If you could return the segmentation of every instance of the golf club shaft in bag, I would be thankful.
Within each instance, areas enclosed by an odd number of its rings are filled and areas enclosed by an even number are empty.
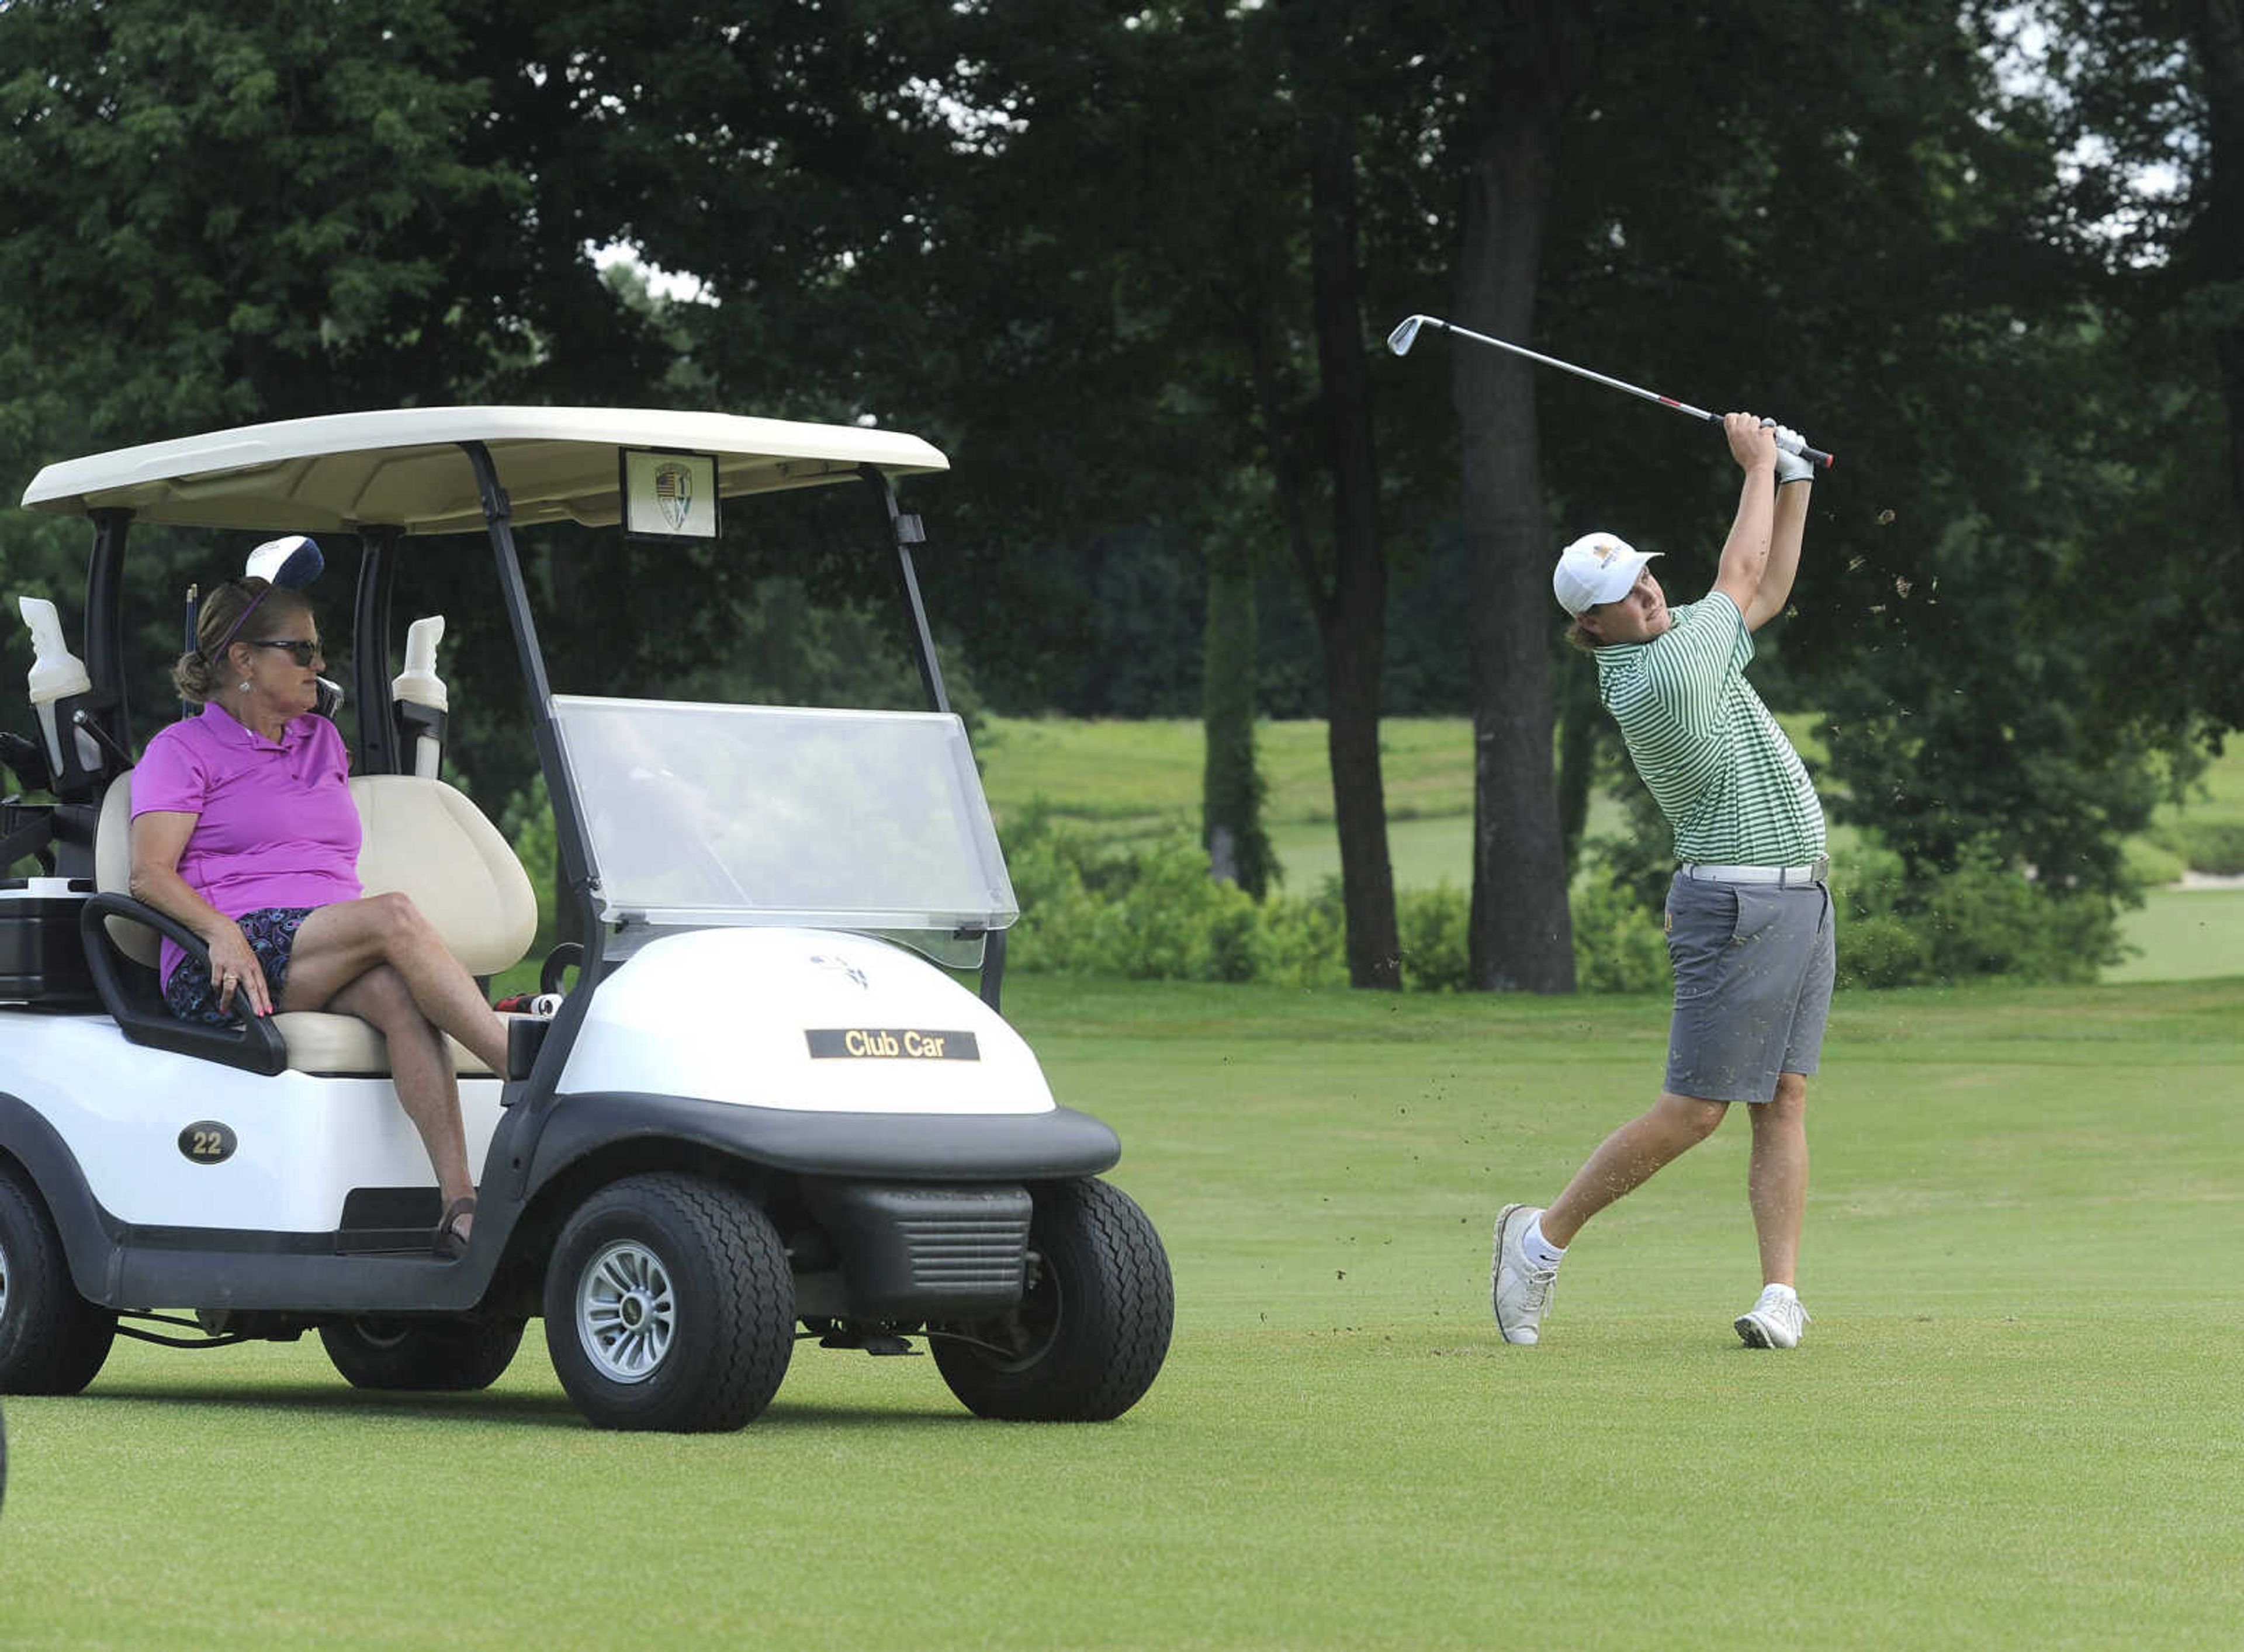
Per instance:
[[[1543,364],[1707,422],[1720,423],[1722,416],[1661,394],[1454,324],[1430,315],[1415,315],[1406,318],[1389,335],[1388,346],[1398,356],[1407,355],[1422,328],[1431,328]],[[1803,443],[1785,444],[1788,450],[1808,460],[1819,470],[1828,471],[1835,464],[1834,455]]]

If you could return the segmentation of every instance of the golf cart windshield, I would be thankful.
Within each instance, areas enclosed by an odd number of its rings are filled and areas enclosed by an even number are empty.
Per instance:
[[[665,925],[794,924],[898,933],[943,961],[969,965],[979,956],[982,933],[1008,927],[1019,914],[962,722],[956,714],[728,706],[555,695],[552,701],[564,756],[584,809],[605,920]]]

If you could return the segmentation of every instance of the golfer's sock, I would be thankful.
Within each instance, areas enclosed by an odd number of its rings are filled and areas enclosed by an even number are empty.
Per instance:
[[[1797,1300],[1797,1291],[1792,1285],[1771,1283],[1764,1286],[1763,1295],[1771,1292],[1780,1293],[1781,1299]]]
[[[1538,1266],[1556,1267],[1565,1255],[1565,1247],[1552,1245],[1544,1236],[1538,1216],[1531,1221],[1529,1228],[1522,1236],[1522,1250],[1528,1259]]]

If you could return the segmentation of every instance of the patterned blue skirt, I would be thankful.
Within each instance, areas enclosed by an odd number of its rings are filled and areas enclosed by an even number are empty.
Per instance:
[[[237,920],[262,968],[276,1009],[281,999],[296,934],[302,922],[315,908],[276,908],[254,910]],[[192,956],[182,959],[165,987],[164,997],[172,1012],[181,1019],[216,1026],[247,1019],[241,1011],[242,990],[237,985],[233,1012],[222,1012],[218,1006],[218,993],[206,963]]]

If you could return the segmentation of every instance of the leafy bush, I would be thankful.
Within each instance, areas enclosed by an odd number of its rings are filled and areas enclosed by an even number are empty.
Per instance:
[[[1181,831],[1127,855],[1104,852],[1080,831],[1038,814],[1012,833],[1007,862],[1024,915],[1009,940],[1008,965],[1023,971],[1140,978],[1240,980],[1260,978],[1266,947],[1257,943],[1261,913],[1253,899],[1237,888],[1209,878],[1204,852]]]
[[[536,897],[538,923],[533,952],[539,957],[550,949],[557,935],[556,894],[558,884],[558,833],[543,773],[535,775],[530,786],[515,794],[504,807],[496,823],[501,833],[513,847],[530,879]]]
[[[1432,889],[1398,890],[1397,910],[1403,981],[1406,988],[1436,992],[1466,990],[1470,984],[1470,896],[1443,881]]]
[[[1009,940],[1008,966],[1019,971],[1123,978],[1245,981],[1303,987],[1345,986],[1345,919],[1337,880],[1308,897],[1272,896],[1259,903],[1208,876],[1204,850],[1182,829],[1144,847],[1119,851],[1102,847],[1083,830],[1035,809],[1009,835],[1008,863],[1023,915]],[[1647,921],[1617,889],[1590,897],[1586,932],[1577,920],[1577,961],[1586,991],[1655,990],[1666,983],[1665,953],[1656,919]],[[1444,883],[1433,889],[1399,891],[1397,911],[1405,987],[1419,991],[1461,991],[1469,985],[1469,896]]]
[[[1884,986],[1950,983],[1976,977],[1999,977],[2021,983],[2093,982],[2100,967],[2119,959],[2117,917],[2112,901],[2095,892],[2073,893],[2036,884],[1990,846],[1968,848],[1956,869],[1913,882],[1905,878],[1900,857],[1881,849],[1865,849],[1834,874],[1835,892],[1842,902],[1838,976],[1842,985]]]
[[[1991,847],[1970,847],[1953,870],[1910,881],[1900,856],[1872,843],[1865,833],[1863,845],[1835,866],[1832,888],[1839,907],[1837,975],[1840,985],[1874,988],[1950,983],[1977,977],[1998,977],[2024,983],[2093,981],[2100,966],[2119,960],[2118,924],[2112,902],[2098,891],[2069,891],[2035,883]],[[1590,875],[1574,905],[1578,981],[1584,992],[1651,991],[1669,981],[1659,912],[1671,863],[1645,850],[1646,833],[1624,838],[1599,838],[1588,845]]]
[[[2153,842],[2176,856],[2186,867],[2204,873],[2220,876],[2244,875],[2244,822],[2213,819],[2184,819],[2162,823],[2149,835]]]
[[[1571,903],[1578,990],[1589,992],[1640,992],[1663,990],[1670,985],[1670,975],[1660,912],[1640,905],[1629,887],[1593,875]]]
[[[2180,881],[2189,866],[2187,857],[2158,841],[2155,834],[2128,838],[2121,846],[2127,878],[2139,889],[2170,884]]]

